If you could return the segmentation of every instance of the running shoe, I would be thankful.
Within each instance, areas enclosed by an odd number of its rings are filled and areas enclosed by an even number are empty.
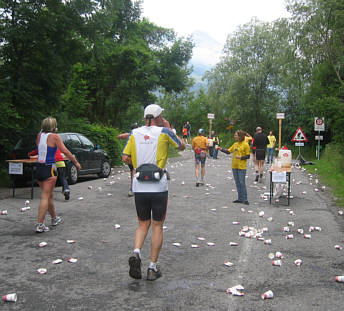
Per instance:
[[[70,196],[70,191],[69,190],[65,190],[63,194],[64,194],[65,200],[69,200]]]
[[[134,193],[130,190],[129,189],[128,196],[129,197],[135,196],[134,195]]]
[[[45,226],[42,222],[41,224],[37,224],[36,227],[36,233],[40,233],[47,232],[49,231],[49,227]]]
[[[129,259],[129,264],[130,268],[129,273],[130,277],[134,278],[135,279],[140,279],[142,278],[141,269],[141,260],[138,253],[134,253]]]
[[[156,270],[152,269],[153,268],[148,268],[147,273],[147,280],[152,281],[153,281],[161,277],[162,275],[161,271],[160,270],[159,265],[158,267],[157,265]]]
[[[200,183],[198,182],[196,182],[196,187],[199,187]]]
[[[259,178],[259,175],[256,175],[255,180],[255,182],[258,182]]]
[[[57,217],[51,219],[51,224],[52,226],[56,226],[60,224],[60,222],[61,224],[63,220],[62,217],[58,216],[55,216]]]
[[[243,204],[248,205],[249,205],[249,202],[248,201],[244,201]]]
[[[234,200],[233,203],[244,203],[240,200]]]

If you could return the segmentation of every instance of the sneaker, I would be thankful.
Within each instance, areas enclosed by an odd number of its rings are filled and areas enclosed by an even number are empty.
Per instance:
[[[242,203],[242,201],[240,200],[234,200],[233,203]]]
[[[199,187],[200,183],[198,182],[196,182],[196,187]]]
[[[130,190],[129,189],[128,196],[129,197],[135,196],[134,195],[134,193]]]
[[[258,182],[259,178],[259,175],[256,175],[255,180],[255,182]]]
[[[37,224],[36,227],[36,233],[40,233],[47,232],[49,231],[49,227],[45,226],[42,222],[42,224]]]
[[[161,277],[162,275],[162,274],[159,267],[157,265],[157,270],[155,271],[154,269],[148,268],[147,273],[147,280],[152,281],[153,281]]]
[[[69,190],[65,190],[67,191],[63,191],[65,192],[63,193],[65,197],[65,200],[69,200],[70,196],[70,191]]]
[[[202,181],[198,184],[202,186],[204,185],[204,181]]]
[[[248,205],[249,205],[249,202],[248,201],[244,201],[243,204]]]
[[[60,222],[61,224],[63,220],[62,217],[58,216],[55,216],[57,217],[51,219],[51,224],[52,226],[56,226],[60,224]]]
[[[263,174],[259,174],[261,175],[258,177],[263,178]]]
[[[134,278],[135,279],[140,279],[142,278],[141,269],[141,260],[138,253],[134,253],[129,259],[129,264],[130,268],[129,273],[130,277]]]

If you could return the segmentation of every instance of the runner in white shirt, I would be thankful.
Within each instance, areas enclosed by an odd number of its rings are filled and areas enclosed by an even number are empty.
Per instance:
[[[145,126],[133,130],[123,151],[122,159],[125,163],[132,164],[136,172],[133,182],[133,191],[135,194],[135,202],[139,224],[135,234],[135,245],[134,254],[129,259],[129,275],[136,279],[142,279],[141,268],[141,250],[148,232],[150,226],[152,223],[151,262],[147,271],[147,280],[155,280],[162,275],[160,269],[157,265],[157,262],[163,240],[163,224],[165,219],[168,199],[168,188],[167,177],[163,170],[167,162],[169,144],[180,150],[184,150],[185,146],[181,139],[172,132],[169,122],[162,117],[163,109],[159,106],[154,104],[146,107],[144,112]]]

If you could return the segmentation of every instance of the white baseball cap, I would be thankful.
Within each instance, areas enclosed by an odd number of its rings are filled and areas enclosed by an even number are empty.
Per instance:
[[[147,115],[151,115],[155,118],[157,118],[164,110],[159,105],[155,104],[151,104],[146,107],[144,111],[144,117],[145,119]]]

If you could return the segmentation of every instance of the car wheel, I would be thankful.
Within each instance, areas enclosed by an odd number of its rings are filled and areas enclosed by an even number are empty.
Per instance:
[[[71,185],[76,183],[78,178],[78,171],[75,165],[73,164],[71,164],[68,170],[68,181],[70,185],[71,183]]]
[[[109,176],[111,171],[111,169],[110,162],[106,159],[105,158],[102,162],[101,167],[101,172],[97,175],[100,177],[105,178]]]

